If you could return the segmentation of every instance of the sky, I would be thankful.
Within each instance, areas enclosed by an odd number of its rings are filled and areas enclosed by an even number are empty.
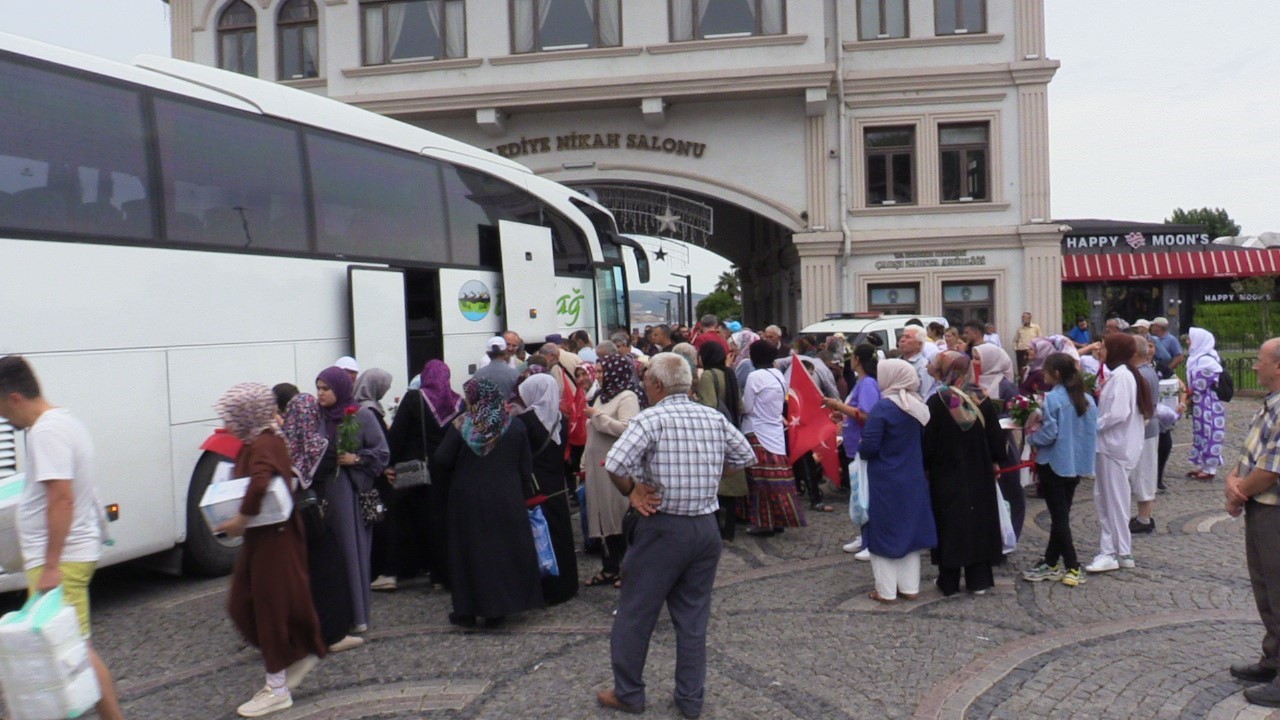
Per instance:
[[[1160,222],[1176,208],[1221,207],[1249,234],[1280,230],[1280,203],[1275,200],[1280,156],[1280,1],[1268,0],[1045,0],[1047,56],[1063,64],[1049,86],[1052,213],[1057,219],[1092,218]],[[160,0],[0,0],[4,31],[123,61],[141,53],[169,54],[168,6]]]

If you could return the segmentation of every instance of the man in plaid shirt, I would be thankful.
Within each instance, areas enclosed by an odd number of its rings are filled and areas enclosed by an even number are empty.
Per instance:
[[[1263,656],[1258,662],[1231,664],[1230,674],[1247,682],[1265,683],[1245,689],[1244,694],[1249,703],[1280,708],[1280,684],[1277,680],[1277,672],[1280,668],[1280,493],[1276,483],[1280,480],[1280,338],[1274,338],[1261,345],[1254,367],[1259,383],[1268,393],[1263,405],[1252,421],[1239,464],[1225,481],[1226,510],[1237,517],[1243,509],[1246,516],[1246,550],[1248,570],[1257,608],[1265,629],[1262,645]]]
[[[622,565],[623,584],[610,642],[615,687],[597,693],[600,705],[632,714],[645,710],[645,687],[642,677],[650,639],[665,601],[677,636],[675,702],[685,718],[696,718],[702,713],[706,668],[706,636],[711,604],[711,592],[722,547],[715,515],[720,477],[726,469],[737,469],[753,464],[755,457],[745,437],[718,411],[690,400],[692,376],[688,362],[674,353],[664,352],[652,357],[644,383],[651,407],[632,419],[607,456],[605,466],[619,492],[629,496],[632,508],[640,515]]]

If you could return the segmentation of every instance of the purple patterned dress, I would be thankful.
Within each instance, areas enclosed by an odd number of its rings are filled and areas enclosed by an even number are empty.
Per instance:
[[[1220,373],[1206,368],[1192,370],[1188,376],[1192,404],[1193,434],[1192,449],[1189,460],[1194,467],[1213,474],[1222,464],[1222,452],[1226,426],[1226,419],[1224,409],[1213,388]]]

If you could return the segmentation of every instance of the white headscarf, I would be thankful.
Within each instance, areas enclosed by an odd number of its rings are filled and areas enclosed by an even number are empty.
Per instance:
[[[984,343],[974,347],[974,352],[978,357],[981,367],[981,375],[976,379],[990,398],[1000,398],[1000,386],[1002,378],[1014,382],[1014,366],[1007,352],[995,345],[988,343]]]
[[[519,396],[527,408],[526,412],[532,411],[547,430],[553,443],[560,444],[561,414],[559,409],[561,391],[559,385],[552,375],[544,373],[528,376],[518,387]]]
[[[922,425],[926,425],[930,418],[929,410],[919,394],[920,379],[914,367],[909,363],[900,359],[881,360],[877,366],[877,381],[882,397],[888,399],[905,412],[913,417]]]
[[[1190,342],[1189,357],[1187,364],[1188,373],[1206,370],[1212,373],[1221,373],[1223,369],[1219,356],[1215,349],[1216,341],[1212,333],[1202,328],[1190,327],[1188,333]]]

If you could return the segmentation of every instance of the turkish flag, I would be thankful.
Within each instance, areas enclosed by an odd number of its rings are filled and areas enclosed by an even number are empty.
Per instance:
[[[840,480],[837,440],[838,426],[830,419],[830,411],[823,407],[823,398],[802,360],[793,353],[789,371],[786,426],[789,448],[789,462],[793,464],[810,452],[814,453],[828,479],[838,487]]]

